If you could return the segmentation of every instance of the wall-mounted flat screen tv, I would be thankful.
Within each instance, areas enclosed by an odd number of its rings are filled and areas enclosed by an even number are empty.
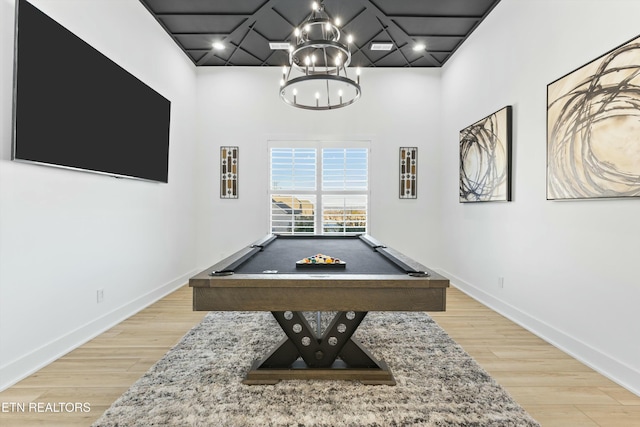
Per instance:
[[[121,177],[127,177],[168,183],[170,101],[138,79],[25,0],[18,0],[16,24],[16,42],[14,84],[14,124],[12,156],[14,160],[88,171]]]

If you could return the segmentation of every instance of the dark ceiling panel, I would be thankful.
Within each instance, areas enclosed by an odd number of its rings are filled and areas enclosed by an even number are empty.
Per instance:
[[[363,14],[365,13],[359,15],[343,28],[346,33],[352,35],[354,39],[354,43],[359,46],[361,46],[370,40],[376,37],[379,39],[389,40],[388,36],[383,34],[384,28],[376,17],[371,14]]]
[[[186,51],[199,50],[211,50],[212,44],[216,41],[221,40],[228,35],[225,34],[183,34],[174,36],[176,40]]]
[[[356,51],[352,53],[351,67],[367,67],[372,65],[372,61],[365,55],[365,52],[361,51]]]
[[[239,48],[240,49],[235,49],[229,59],[233,63],[241,63],[246,66],[259,66],[263,64],[263,60],[251,54],[251,53]]]
[[[441,63],[444,63],[448,58],[450,54],[448,53],[432,53],[431,55],[438,61]]]
[[[158,18],[172,34],[183,34],[224,33],[229,33],[249,18],[245,15],[162,15]]]
[[[497,2],[493,0],[374,0],[370,2],[373,3],[388,16],[473,16],[482,17],[487,11],[492,9]]]
[[[361,1],[328,0],[327,0],[324,3],[329,15],[332,19],[339,18],[343,25],[348,27],[349,23],[366,12],[366,8]],[[307,4],[303,3],[307,9],[307,16],[310,11]]]
[[[446,50],[449,54],[455,50],[464,39],[461,37],[437,36],[439,37],[421,37],[420,40],[425,42],[428,51],[433,51],[441,53]]]
[[[263,0],[166,0],[144,0],[143,3],[145,3],[156,13],[189,13],[212,14],[247,14],[252,15],[267,1]]]
[[[277,14],[280,15],[287,24],[289,32],[292,32],[293,28],[305,20],[310,14],[311,10],[306,2],[302,1],[293,2],[285,1],[276,1],[271,9]]]
[[[187,52],[188,56],[195,62],[197,62],[203,57],[208,54],[209,54],[210,50],[190,50],[188,51]]]
[[[403,55],[399,49],[394,49],[396,50],[391,51],[386,55],[377,61],[376,62],[376,66],[379,67],[405,66],[409,66],[409,63]],[[404,65],[398,65],[402,63]]]
[[[288,24],[287,17],[280,14],[272,9],[270,9],[265,11],[263,17],[255,23],[254,29],[264,36],[267,42],[270,41],[285,41],[290,37],[293,32],[293,27]]]
[[[281,50],[273,50],[270,54],[266,61],[265,65],[282,67],[284,65],[288,63],[288,52]]]
[[[433,57],[430,53],[424,50],[415,51],[412,47],[406,46],[400,50],[409,63],[411,67],[435,67],[440,66],[442,62]]]
[[[414,59],[411,63],[411,67],[421,68],[430,67],[439,67],[445,61],[435,55],[431,54],[424,54],[419,57]]]
[[[404,17],[402,18],[394,18],[391,20],[399,26],[403,31],[416,37],[432,35],[459,36],[464,36],[478,23],[478,19],[470,18],[424,18]]]
[[[264,44],[269,41],[255,31],[250,31],[246,36],[242,43],[242,48],[247,52],[260,59],[262,64],[268,57],[272,51],[264,49]]]
[[[373,67],[441,67],[500,0],[324,0],[325,10],[332,17],[341,19],[344,33],[354,36],[352,66]],[[271,50],[268,43],[272,41],[291,41],[294,27],[301,24],[311,13],[311,0],[139,0],[197,66],[282,66],[287,60],[288,54],[284,51]],[[371,42],[389,42],[394,45],[392,51],[371,51]],[[212,42],[222,42],[226,48],[221,51],[212,51]],[[412,51],[417,42],[426,43],[426,51]]]
[[[203,59],[207,59],[212,56],[224,61],[225,65],[232,65],[232,63],[229,63],[230,58],[233,53],[235,46],[231,47],[229,47],[224,50],[217,50],[209,51],[209,53],[204,56]]]
[[[223,66],[227,65],[227,61],[214,55],[212,55],[206,54],[197,61],[199,64],[203,59],[207,58],[206,59],[201,65],[206,66]]]
[[[362,53],[366,55],[367,59],[372,63],[362,64],[358,64],[358,66],[369,66],[372,64],[376,64],[376,66],[380,66],[380,61],[382,61],[390,55],[395,51],[395,49],[388,51],[374,51],[370,50],[367,45],[367,48],[363,49]]]

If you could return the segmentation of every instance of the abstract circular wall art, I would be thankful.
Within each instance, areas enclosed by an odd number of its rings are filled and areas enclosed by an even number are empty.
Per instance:
[[[547,200],[636,197],[640,196],[640,36],[620,46],[549,84],[547,89]]]
[[[460,131],[459,139],[460,149],[460,169],[459,202],[511,201],[511,138],[512,106],[506,106],[500,110],[469,126]]]

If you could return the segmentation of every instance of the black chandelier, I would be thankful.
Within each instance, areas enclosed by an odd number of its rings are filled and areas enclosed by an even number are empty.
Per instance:
[[[298,27],[294,29],[295,44],[289,44],[289,64],[283,67],[283,73],[280,85],[280,96],[283,101],[295,107],[311,110],[328,110],[340,108],[353,104],[361,95],[359,67],[355,72],[355,78],[350,78],[347,72],[351,59],[350,45],[353,41],[350,34],[345,42],[341,41],[342,36],[339,19],[331,20],[325,9],[323,2],[314,2],[310,16]]]

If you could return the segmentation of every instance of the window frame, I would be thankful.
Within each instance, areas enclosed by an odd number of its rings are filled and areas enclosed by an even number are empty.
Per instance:
[[[273,196],[312,196],[316,202],[314,206],[314,233],[290,231],[290,234],[319,235],[343,235],[368,233],[370,223],[370,194],[371,190],[370,175],[371,140],[269,140],[267,146],[268,169],[269,179],[267,188],[269,208],[269,231],[273,230]],[[316,181],[314,190],[303,190],[294,188],[287,190],[277,190],[272,188],[273,179],[272,160],[272,152],[274,148],[294,149],[292,148],[315,149],[316,157]],[[323,172],[323,149],[366,149],[366,190],[323,190],[322,176]],[[325,232],[323,224],[324,209],[323,202],[323,196],[365,196],[366,223],[364,232]]]

